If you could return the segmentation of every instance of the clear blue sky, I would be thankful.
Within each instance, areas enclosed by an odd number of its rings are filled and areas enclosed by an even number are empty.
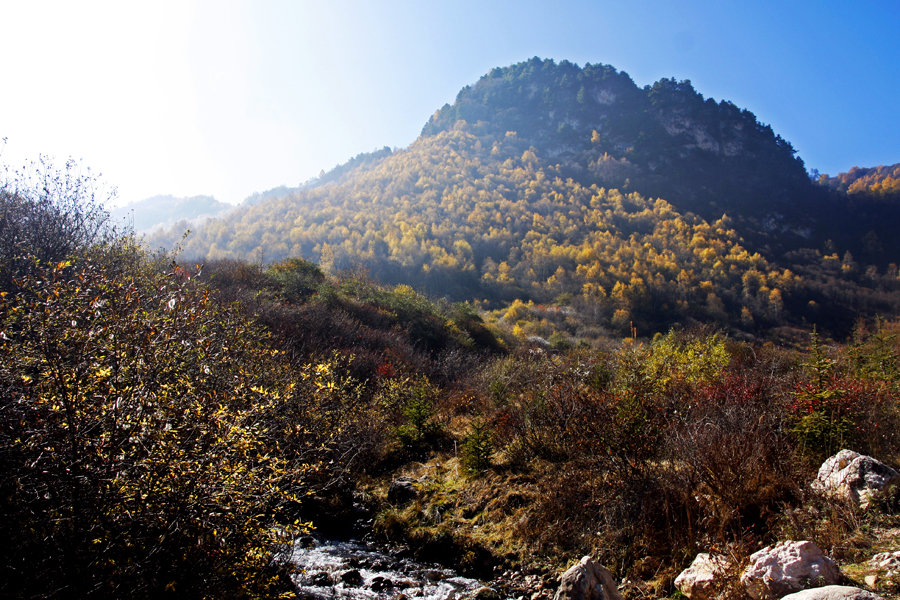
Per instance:
[[[359,153],[384,146],[404,147],[415,139],[430,114],[487,71],[535,56],[611,65],[630,74],[639,86],[666,76],[690,80],[701,94],[749,109],[795,146],[808,167],[833,174],[853,166],[900,163],[900,2],[745,1],[671,2],[485,0],[225,1],[78,2],[33,0],[0,3],[0,137],[8,137],[1,159],[11,164],[41,154],[79,158],[118,189],[121,203],[164,192],[179,195],[209,194],[234,203],[255,191],[303,182]]]

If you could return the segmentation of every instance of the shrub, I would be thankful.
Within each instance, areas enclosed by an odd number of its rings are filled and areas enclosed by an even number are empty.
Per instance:
[[[809,378],[797,384],[792,394],[793,400],[790,409],[793,435],[800,449],[813,460],[818,462],[844,448],[852,448],[865,451],[877,444],[879,436],[875,436],[880,420],[893,421],[883,401],[884,381],[866,381],[850,377],[843,377],[837,370],[837,361],[828,355],[817,333],[813,330],[808,359],[802,364]]]
[[[112,240],[112,231],[106,213],[95,195],[101,186],[89,172],[82,172],[78,164],[70,159],[62,170],[56,169],[46,158],[11,175],[3,166],[0,181],[0,291],[12,292],[12,278],[63,260],[95,243]]]
[[[324,274],[317,265],[301,258],[291,258],[272,265],[268,271],[280,285],[283,296],[290,302],[301,303],[314,294],[325,280]]]
[[[460,454],[460,462],[465,473],[469,475],[477,475],[487,470],[491,465],[491,459],[494,449],[492,435],[488,426],[482,419],[477,419],[472,423],[470,431],[463,441]]]
[[[439,390],[425,377],[419,378],[398,378],[386,380],[379,394],[380,403],[389,414],[393,413],[396,426],[395,433],[404,450],[415,453],[423,451],[437,442],[443,430],[435,418],[434,404]]]
[[[847,352],[851,370],[854,375],[861,378],[884,382],[896,387],[900,381],[900,348],[897,335],[898,323],[889,323],[877,318],[871,331],[867,329],[864,323],[859,323],[854,332],[854,338]]]
[[[4,288],[0,293],[0,474],[0,595],[8,597],[158,597],[168,592],[183,597],[268,597],[280,587],[271,559],[276,547],[294,527],[289,522],[274,528],[281,506],[302,489],[304,474],[316,468],[301,455],[281,456],[276,451],[285,434],[275,416],[292,400],[291,372],[279,353],[266,345],[266,335],[233,309],[220,307],[191,274],[162,257],[151,259],[127,237],[114,238],[104,227],[102,213],[89,199],[89,182],[62,174],[34,192],[6,186],[0,192],[4,208],[2,234],[16,235],[16,244],[2,248]]]
[[[106,255],[98,250],[74,264],[67,260],[35,276],[25,276],[0,305],[0,384],[4,393],[0,430],[5,548],[3,564],[7,592],[44,594],[50,590],[67,595],[154,597],[171,590],[184,597],[268,593],[276,581],[266,578],[274,545],[283,538],[272,528],[274,511],[292,495],[285,489],[288,462],[272,453],[271,416],[290,391],[289,372],[273,352],[260,343],[265,336],[234,313],[219,308],[179,269],[160,275],[149,266],[127,278],[103,264],[135,249],[119,248]]]

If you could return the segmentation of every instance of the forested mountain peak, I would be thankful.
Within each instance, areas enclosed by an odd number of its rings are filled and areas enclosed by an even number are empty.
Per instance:
[[[544,158],[566,164],[572,174],[579,179],[589,178],[607,187],[630,188],[650,196],[663,196],[680,208],[697,212],[708,218],[717,218],[726,210],[761,221],[774,213],[795,213],[787,200],[810,189],[804,166],[791,144],[756,119],[755,115],[728,102],[705,98],[686,80],[664,79],[640,89],[627,74],[607,65],[584,65],[535,58],[506,68],[495,68],[473,85],[462,88],[454,103],[437,110],[422,130],[424,136],[459,127],[485,138],[495,138],[513,130]]]

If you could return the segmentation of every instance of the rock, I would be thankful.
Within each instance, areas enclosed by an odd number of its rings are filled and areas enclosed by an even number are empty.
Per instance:
[[[434,569],[430,569],[422,572],[422,576],[429,581],[434,582],[440,581],[446,578],[445,572],[438,570]]]
[[[787,595],[782,598],[782,600],[884,600],[881,596],[869,591],[853,587],[834,585],[830,585],[821,587],[809,589]]]
[[[377,576],[372,579],[371,588],[372,590],[378,592],[388,589],[393,588],[395,584],[389,579],[381,576]]]
[[[333,580],[330,574],[326,572],[317,572],[311,576],[309,580],[311,585],[319,587],[325,587],[333,585]]]
[[[868,561],[873,568],[886,571],[885,576],[891,578],[900,575],[900,550],[893,552],[883,552],[875,555]]]
[[[841,573],[834,561],[824,555],[814,543],[809,541],[784,541],[758,551],[750,556],[750,564],[741,576],[741,581],[749,596],[755,600],[772,600],[807,588],[839,583]]]
[[[342,581],[346,584],[353,586],[358,586],[362,584],[363,580],[362,576],[359,570],[355,569],[351,569],[342,573],[340,576],[341,581]]]
[[[396,479],[390,485],[387,494],[388,501],[393,504],[405,504],[413,500],[417,497],[418,491],[415,486],[416,480],[410,477],[403,476]]]
[[[473,596],[473,600],[501,600],[500,594],[494,589],[488,586],[484,586],[477,590]]]
[[[863,508],[867,508],[874,496],[900,482],[900,473],[874,458],[845,449],[825,461],[820,468],[816,480],[812,483],[813,488],[827,495],[841,498],[858,505]]]
[[[314,548],[316,545],[316,541],[314,537],[309,535],[304,535],[297,539],[296,544],[301,548],[305,549]]]
[[[875,587],[879,580],[876,575],[868,575],[864,577],[864,582],[867,586],[871,588]]]
[[[595,562],[590,556],[585,556],[574,566],[569,569],[562,575],[560,585],[553,600],[623,600],[610,572],[604,567]]]
[[[673,584],[685,595],[693,600],[707,600],[715,595],[730,564],[724,556],[719,555],[713,556],[707,553],[699,553],[689,567],[680,573]]]

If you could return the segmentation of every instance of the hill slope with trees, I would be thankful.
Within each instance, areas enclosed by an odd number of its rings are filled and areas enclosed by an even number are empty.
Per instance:
[[[614,68],[535,59],[489,73],[432,116],[418,139],[406,149],[365,154],[302,190],[240,209],[225,218],[211,221],[182,243],[185,256],[198,259],[243,258],[265,262],[300,256],[319,262],[327,272],[364,268],[374,279],[391,284],[406,283],[435,296],[484,301],[485,308],[502,309],[515,300],[554,305],[575,314],[555,319],[548,330],[579,338],[609,329],[625,334],[633,324],[643,331],[662,331],[673,323],[712,322],[752,332],[784,324],[818,323],[846,334],[852,325],[847,312],[895,313],[897,244],[887,228],[897,207],[845,195],[813,184],[791,145],[745,110],[703,97],[687,82],[667,79],[641,89]],[[179,244],[182,231],[174,230],[153,243]]]

